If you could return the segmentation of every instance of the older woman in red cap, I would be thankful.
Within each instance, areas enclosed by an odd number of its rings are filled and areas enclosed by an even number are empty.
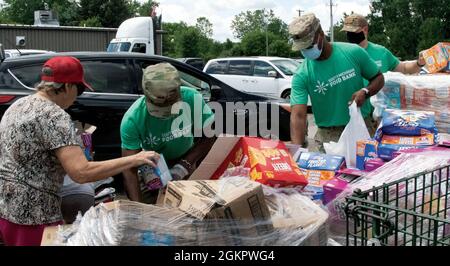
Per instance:
[[[141,152],[132,156],[101,162],[89,162],[78,144],[74,126],[70,117],[64,110],[73,104],[77,97],[83,93],[85,89],[93,90],[84,80],[83,68],[79,60],[73,57],[59,56],[46,61],[42,70],[41,82],[38,86],[35,94],[22,98],[11,105],[4,115],[0,123],[0,237],[6,245],[39,245],[41,240],[43,231],[46,226],[62,223],[62,217],[60,208],[61,200],[58,193],[63,183],[63,178],[66,173],[76,182],[81,183],[97,181],[120,173],[129,168],[146,164],[155,165],[160,156],[154,152]]]

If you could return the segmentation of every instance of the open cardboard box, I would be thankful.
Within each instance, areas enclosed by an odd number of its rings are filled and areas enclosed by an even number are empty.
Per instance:
[[[241,137],[232,135],[222,135],[219,136],[209,152],[198,168],[194,172],[191,176],[189,180],[207,180],[211,178],[215,172],[221,165],[225,160],[229,154],[233,149]],[[308,150],[302,149],[300,145],[286,144],[290,154],[292,155],[294,160],[299,157],[300,153]]]
[[[188,180],[208,180],[212,176],[229,154],[240,139],[241,138],[237,136],[227,135],[220,135],[217,139],[209,152],[198,168],[194,172]]]

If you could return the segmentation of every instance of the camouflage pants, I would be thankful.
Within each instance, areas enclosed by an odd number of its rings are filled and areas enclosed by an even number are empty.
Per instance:
[[[332,141],[334,142],[338,142],[341,135],[345,127],[346,126],[339,126],[341,127],[318,128],[317,132],[314,137],[315,145],[311,145],[311,147],[308,147],[310,151],[315,152],[326,153],[324,148],[323,143],[327,143]],[[364,119],[369,132],[370,136],[374,136],[377,127],[376,123],[371,116]]]

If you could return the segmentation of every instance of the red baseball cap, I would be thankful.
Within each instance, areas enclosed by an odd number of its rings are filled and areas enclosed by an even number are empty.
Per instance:
[[[78,59],[70,56],[58,56],[50,59],[45,63],[42,70],[41,79],[44,81],[60,83],[67,83],[82,84],[86,88],[92,91],[94,91],[90,85],[84,80],[84,74],[83,67]]]

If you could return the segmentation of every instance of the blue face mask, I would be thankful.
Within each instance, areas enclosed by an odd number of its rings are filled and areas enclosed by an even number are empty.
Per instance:
[[[319,58],[320,57],[323,50],[323,38],[322,41],[322,49],[319,49],[318,43],[314,44],[314,46],[313,47],[309,49],[305,49],[301,50],[301,52],[305,58],[312,59],[310,60],[315,60]]]

